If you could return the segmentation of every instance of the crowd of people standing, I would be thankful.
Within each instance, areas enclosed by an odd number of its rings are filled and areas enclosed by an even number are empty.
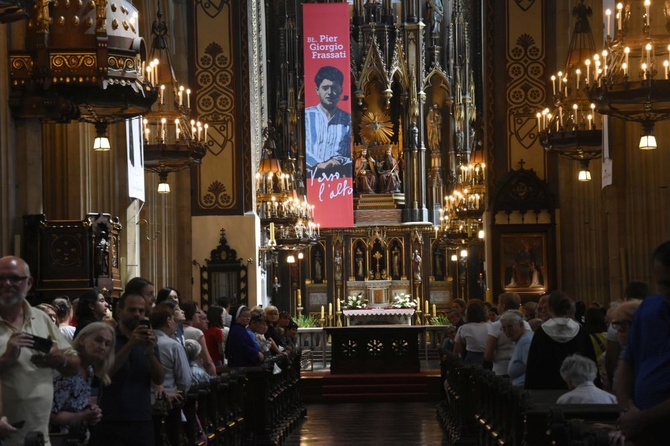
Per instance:
[[[555,291],[522,305],[520,296],[514,293],[501,293],[496,307],[477,299],[466,302],[456,298],[447,314],[451,324],[442,348],[443,358],[458,356],[472,366],[489,368],[497,375],[510,379],[513,385],[532,390],[563,390],[563,394],[557,399],[557,404],[619,404],[622,414],[616,426],[610,426],[612,442],[631,441],[636,444],[655,445],[665,444],[664,423],[670,420],[670,285],[670,242],[665,242],[656,249],[652,257],[658,294],[652,296],[646,283],[635,281],[627,285],[623,300],[611,302],[607,310],[595,302],[590,305],[575,301],[562,291]]]
[[[2,399],[0,418],[0,445],[23,445],[28,432],[39,432],[47,439],[72,439],[79,444],[104,445],[183,445],[182,404],[191,384],[208,382],[209,377],[232,367],[273,366],[296,350],[290,335],[296,325],[289,318],[281,317],[275,306],[251,309],[242,305],[231,310],[227,297],[221,298],[205,312],[193,301],[182,302],[177,289],[166,287],[155,293],[154,284],[138,276],[127,283],[112,312],[111,303],[98,289],[89,289],[72,301],[66,295],[32,308],[26,299],[33,284],[29,266],[19,257],[9,256],[0,258],[0,384]]]

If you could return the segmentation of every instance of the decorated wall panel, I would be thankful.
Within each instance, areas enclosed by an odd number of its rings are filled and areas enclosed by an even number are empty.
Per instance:
[[[205,157],[193,176],[193,188],[194,192],[193,211],[194,215],[241,214],[251,203],[244,203],[245,165],[249,163],[249,151],[243,148],[249,147],[249,103],[248,70],[247,1],[221,0],[217,2],[194,2],[192,29],[195,31],[192,55],[192,72],[197,90],[196,105],[201,120],[209,123],[209,140]]]

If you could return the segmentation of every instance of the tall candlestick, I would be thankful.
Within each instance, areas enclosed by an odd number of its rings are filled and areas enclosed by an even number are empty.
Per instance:
[[[325,308],[322,304],[320,312],[321,319],[325,319]]]
[[[429,312],[429,303],[427,299],[424,301],[425,305],[425,314],[428,314]]]
[[[207,143],[208,129],[208,124],[204,124],[204,143]]]
[[[621,31],[622,29],[622,17],[623,13],[622,12],[623,8],[623,4],[622,3],[618,3],[617,6],[618,14],[617,12],[618,26],[618,31]]]
[[[611,15],[612,11],[610,9],[606,9],[606,12],[605,12],[607,19],[607,36],[609,36],[611,31]]]
[[[189,89],[186,90],[187,98],[187,108],[189,109],[191,108],[190,104],[190,100],[191,90]]]
[[[164,99],[165,85],[161,85],[160,88],[160,105],[164,105]]]
[[[299,288],[297,291],[297,305],[298,307],[302,307],[301,292],[301,291]]]
[[[336,307],[338,313],[341,312],[341,301],[342,300],[338,299],[335,301],[337,302]]]
[[[333,309],[332,302],[328,304],[328,315],[331,316],[332,316],[332,311]]]
[[[274,242],[275,240],[275,228],[274,223],[270,223],[269,228],[270,226],[270,241]]]
[[[177,142],[180,138],[180,134],[179,119],[175,119],[176,138]]]

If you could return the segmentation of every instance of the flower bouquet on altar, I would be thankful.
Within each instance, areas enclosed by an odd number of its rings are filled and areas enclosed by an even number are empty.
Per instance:
[[[349,295],[343,303],[345,309],[363,309],[367,307],[368,302],[363,296],[363,292],[360,292],[354,295]]]
[[[416,308],[417,304],[415,301],[411,300],[411,295],[406,293],[400,294],[394,294],[393,301],[391,305],[392,308],[412,308],[412,309]]]

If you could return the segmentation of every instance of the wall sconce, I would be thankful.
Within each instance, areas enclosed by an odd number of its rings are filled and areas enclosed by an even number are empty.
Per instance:
[[[303,260],[304,258],[304,254],[302,251],[298,253],[298,260]]]
[[[456,254],[452,254],[450,259],[454,262],[458,261],[458,256]]]
[[[478,238],[480,239],[484,239],[485,237],[485,231],[482,229],[481,228],[478,232]]]
[[[466,258],[468,256],[468,252],[467,249],[462,249],[460,252],[461,259],[462,258]]]
[[[169,194],[170,192],[170,187],[167,181],[168,172],[160,172],[159,175],[159,183],[157,188],[157,192],[160,194]]]
[[[93,150],[101,152],[110,151],[111,147],[110,142],[107,135],[107,129],[108,123],[103,121],[99,121],[95,123],[96,132],[96,136],[93,146]]]
[[[581,161],[581,168],[578,175],[578,180],[584,182],[591,181],[592,177],[589,168],[589,161],[587,160],[583,160],[585,161]]]
[[[294,264],[296,260],[294,255],[291,254],[287,256],[286,261],[286,262],[290,264]]]

